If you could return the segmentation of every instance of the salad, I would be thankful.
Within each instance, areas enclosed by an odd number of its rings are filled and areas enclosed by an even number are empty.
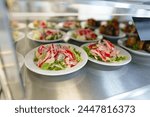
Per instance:
[[[10,25],[13,30],[20,30],[25,28],[26,27],[26,23],[25,25],[24,23],[13,20],[13,21],[10,22]]]
[[[19,26],[18,22],[16,21],[11,21],[11,27],[15,29],[17,29]]]
[[[16,31],[15,31],[12,33],[14,40],[18,40],[19,36],[20,36],[20,32]]]
[[[50,29],[44,29],[42,30],[33,30],[32,33],[32,39],[37,40],[55,40],[59,39],[63,37],[63,33],[61,31]]]
[[[66,45],[68,46],[61,44],[50,44],[48,45],[42,45],[35,51],[35,55],[34,60],[35,64],[40,68],[44,70],[53,70],[55,71],[60,70],[64,70],[64,69],[73,67],[79,63],[81,60],[82,62],[81,53],[74,48],[70,46]]]
[[[95,32],[90,29],[84,29],[80,28],[82,29],[78,29],[72,33],[72,37],[76,39],[83,40],[96,40],[98,36],[97,35]]]
[[[13,31],[12,34],[14,42],[16,42],[24,38],[25,36],[26,35],[22,32],[18,31]]]
[[[80,22],[76,21],[67,21],[63,23],[63,28],[72,29],[80,28],[81,26],[80,27]]]
[[[110,41],[104,39],[96,43],[88,44],[88,46],[83,46],[83,48],[87,53],[89,57],[95,59],[99,61],[108,62],[117,62],[121,61],[126,60],[126,56],[124,56],[120,55],[120,51],[119,51],[115,48],[115,44],[114,46]]]
[[[36,28],[54,28],[56,24],[52,22],[44,21],[46,20],[38,21],[40,20],[36,20],[34,21],[33,22],[33,27]]]

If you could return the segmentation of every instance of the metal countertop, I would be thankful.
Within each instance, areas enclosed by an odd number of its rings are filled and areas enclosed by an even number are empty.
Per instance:
[[[125,93],[144,86],[149,85],[150,81],[150,74],[149,69],[150,67],[142,66],[140,66],[132,63],[117,70],[109,71],[103,71],[93,67],[89,64],[87,65],[82,69],[72,74],[59,77],[48,77],[40,75],[37,74],[30,71],[25,68],[24,74],[26,79],[26,93],[27,99],[105,99],[123,93]]]
[[[106,99],[129,92],[138,88],[141,88],[150,84],[150,71],[149,73],[150,66],[143,65],[135,63],[132,62],[119,69],[109,70],[110,69],[105,70],[104,68],[88,62],[88,63],[85,67],[78,71],[74,73],[68,75],[53,77],[40,75],[32,72],[29,70],[24,66],[22,69],[22,75],[25,83],[26,95],[26,99],[74,99],[84,99],[82,100],[89,99],[94,99],[92,100],[101,99]],[[32,42],[25,38],[25,39],[17,43],[16,47],[17,51],[18,51],[24,55],[33,48],[39,45],[33,42]],[[127,99],[122,97],[120,98],[116,98],[119,99]],[[150,96],[146,98],[150,100]]]

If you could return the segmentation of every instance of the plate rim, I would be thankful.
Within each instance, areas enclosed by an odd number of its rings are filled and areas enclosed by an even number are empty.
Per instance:
[[[20,31],[17,31],[18,33],[22,35],[22,36],[17,39],[18,40],[14,39],[15,44],[16,43],[21,40],[25,38],[25,33]],[[14,32],[15,32],[15,31],[14,30]]]
[[[118,45],[132,53],[132,54],[136,54],[137,55],[150,57],[150,54],[144,51],[144,52],[139,51],[131,49],[127,47],[123,44],[126,39],[127,41],[127,38],[122,38],[124,39],[120,39],[117,41]]]
[[[54,43],[57,44],[66,45],[71,46],[77,49],[81,52],[81,55],[83,60],[80,62],[75,66],[74,67],[63,70],[57,71],[43,70],[37,67],[33,61],[33,58],[29,60],[29,56],[35,52],[39,46],[35,48],[28,52],[25,56],[25,66],[31,71],[38,74],[48,76],[58,76],[70,74],[79,70],[83,68],[86,64],[88,60],[88,57],[86,53],[82,48],[72,44],[64,43]],[[30,66],[28,62],[30,62],[28,61],[32,62],[32,63],[36,69],[36,71],[34,68],[30,68],[31,64]],[[44,44],[47,45],[51,45],[49,44]],[[33,54],[32,56],[34,56]]]
[[[70,39],[75,41],[85,43],[96,42],[102,39],[103,39],[103,35],[101,34],[99,34],[101,37],[102,38],[98,38],[95,40],[80,40],[75,38],[70,35]],[[68,31],[68,33],[72,33],[71,34],[76,30],[71,30],[73,31]],[[97,34],[97,35],[98,35],[98,34]]]
[[[28,28],[32,30],[43,29],[39,27],[35,27],[33,26],[33,22],[31,22],[28,24]],[[50,27],[44,28],[45,29],[51,29],[49,28],[54,29],[56,29],[57,23],[55,27],[56,28],[52,28]]]
[[[59,31],[63,33],[63,36],[61,38],[54,40],[36,40],[30,37],[30,33],[31,34],[33,30],[31,32],[30,30],[27,34],[27,38],[33,41],[41,43],[49,43],[54,42],[63,41],[65,39],[63,39],[66,34],[64,31],[58,30]],[[58,29],[53,29],[56,30]]]
[[[18,30],[25,29],[26,28],[26,24],[22,22],[17,23],[17,24],[22,26],[20,27],[14,28],[12,27],[13,30]]]
[[[33,29],[39,29],[35,27],[33,27],[33,23],[31,21],[28,25],[28,28]]]
[[[124,63],[123,61],[120,63],[115,62],[113,63],[108,63],[101,61],[99,61],[88,56],[88,60],[94,63],[105,66],[111,67],[115,67],[119,66],[117,67],[125,65],[131,62],[132,58],[132,57],[129,52],[120,47],[115,45],[116,48],[120,50],[125,52],[127,55],[126,56],[128,57],[127,61],[126,59]],[[80,46],[83,48],[83,46],[86,46],[93,43],[87,43]],[[84,51],[85,51],[85,50],[84,49]]]
[[[67,31],[67,32],[78,29],[78,28],[73,29],[65,28],[63,27],[63,23],[65,22],[59,22],[56,27],[61,30]],[[62,26],[59,26],[60,25]]]
[[[25,58],[24,57],[21,53],[17,52],[16,51],[18,62],[20,69],[22,68],[25,62]],[[19,60],[19,58],[20,58],[20,59]]]
[[[112,36],[100,33],[99,32],[98,28],[97,30],[96,28],[95,32],[100,34],[104,36],[103,37],[111,39],[116,40],[126,37],[126,33],[122,32],[124,31],[119,30],[119,33],[122,35],[116,36]]]

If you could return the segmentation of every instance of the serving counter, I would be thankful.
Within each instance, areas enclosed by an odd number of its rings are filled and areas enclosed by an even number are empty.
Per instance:
[[[38,74],[35,73],[29,70],[24,66],[21,71],[22,77],[24,82],[26,99],[79,99],[83,99],[81,100],[90,99],[114,99],[116,98],[112,98],[120,95],[116,99],[128,99],[133,98],[134,100],[138,96],[144,95],[145,92],[147,94],[146,98],[150,97],[148,94],[149,88],[148,90],[149,87],[146,88],[143,93],[138,90],[142,91],[143,87],[148,86],[150,83],[150,71],[149,73],[150,66],[148,65],[142,65],[142,63],[134,63],[134,61],[133,61],[128,64],[120,68],[114,69],[105,69],[93,63],[89,62],[87,63],[85,67],[76,72],[67,75],[59,76],[46,76]],[[20,53],[24,55],[31,50],[36,47],[40,45],[37,43],[26,38],[16,43],[16,50]],[[130,95],[124,95],[130,91]],[[138,89],[137,91],[135,90]],[[132,93],[133,90],[133,95]]]

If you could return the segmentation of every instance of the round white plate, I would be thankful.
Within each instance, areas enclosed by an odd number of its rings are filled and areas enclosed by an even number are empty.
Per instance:
[[[120,31],[119,36],[112,36],[104,34],[102,34],[104,37],[109,39],[110,40],[117,40],[125,37],[126,35],[124,32]],[[96,29],[96,33],[99,34],[100,34],[98,29]]]
[[[28,28],[32,29],[32,30],[36,29],[40,29],[40,27],[36,27],[32,24],[34,23],[32,22],[28,24]],[[48,27],[46,28],[50,28],[52,27]]]
[[[32,22],[28,24],[28,28],[33,29],[38,29],[36,26],[35,28]]]
[[[85,40],[77,39],[71,36],[73,32],[74,31],[69,31],[68,34],[69,34],[71,39],[76,41],[79,42],[85,43],[94,42],[101,40],[103,37],[100,33],[97,38],[98,39],[92,40]]]
[[[68,69],[58,71],[48,70],[43,70],[36,66],[36,65],[33,60],[34,56],[34,52],[36,51],[38,47],[30,51],[25,57],[25,64],[27,68],[33,72],[43,75],[52,76],[56,76],[69,74],[75,72],[79,70],[83,67],[84,67],[88,60],[88,57],[85,51],[81,48],[77,46],[70,44],[62,43],[58,43],[58,44],[70,46],[74,48],[81,53],[82,61],[81,61],[75,66],[71,68],[66,68]]]
[[[22,54],[21,56],[21,54],[17,52],[17,56],[20,69],[21,67],[22,69],[24,62],[24,58]]]
[[[88,23],[87,25],[86,21],[83,21],[79,24],[81,24],[81,28],[85,28],[88,27]]]
[[[71,30],[75,30],[76,28],[75,29],[65,28],[63,26],[64,22],[59,22],[61,23],[57,23],[59,24],[55,27],[58,29],[60,29],[67,32],[67,31]]]
[[[27,34],[27,38],[33,41],[43,43],[48,43],[55,42],[62,41],[65,35],[65,32],[61,31],[59,32],[62,32],[63,35],[62,38],[57,39],[53,40],[36,40],[32,38],[33,32],[32,31]]]
[[[60,29],[64,31],[68,31],[72,29],[66,28],[63,27],[64,22],[61,22],[57,24],[59,25],[56,26],[57,29]]]
[[[14,28],[13,26],[12,29],[14,30],[18,30],[25,29],[26,28],[26,24],[24,23],[17,23],[18,27]]]
[[[116,62],[111,62],[113,63],[107,62],[99,61],[90,57],[88,57],[89,61],[90,61],[97,64],[105,66],[114,66],[114,67],[118,66],[122,66],[128,64],[131,60],[132,58],[130,54],[125,50],[117,46],[114,47],[118,48],[116,49],[120,51],[120,54],[118,55],[122,55],[127,57],[127,59],[122,61]],[[84,44],[80,47],[87,46],[92,43],[86,43],[88,44]]]
[[[13,37],[14,41],[17,42],[23,39],[24,37],[25,39],[25,34],[22,32],[18,31],[18,37],[16,38]]]
[[[144,56],[149,56],[150,58],[150,53],[147,52],[143,50],[134,50],[125,46],[125,41],[128,39],[126,38],[122,39],[119,39],[118,41],[118,45],[122,47],[132,53],[137,55]]]

